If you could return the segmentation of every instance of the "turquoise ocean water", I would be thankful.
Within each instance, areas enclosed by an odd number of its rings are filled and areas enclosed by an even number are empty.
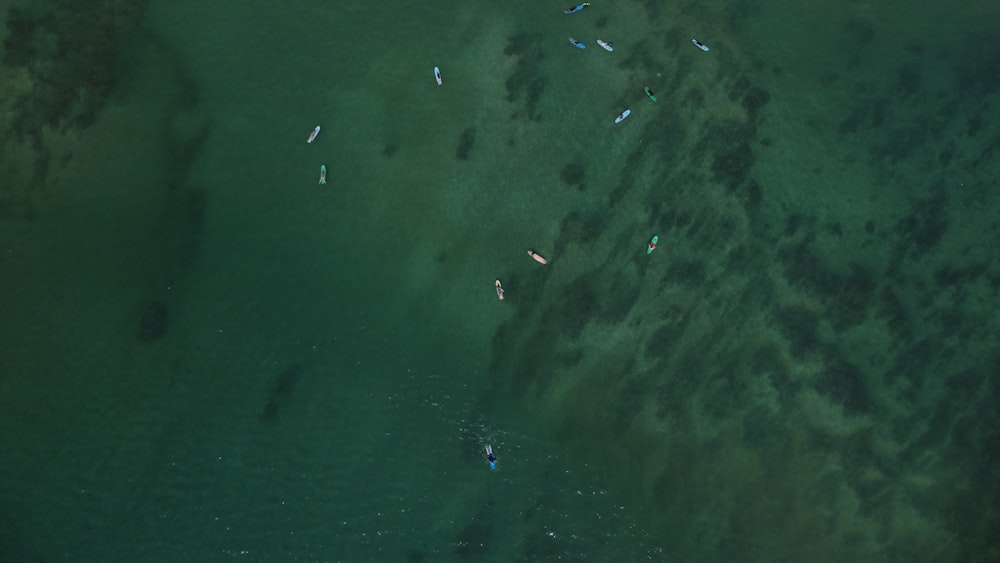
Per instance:
[[[998,264],[1000,51],[1000,5],[994,2],[601,2],[568,16],[569,2],[262,2],[2,0],[0,76],[0,555],[3,561],[996,561],[1000,472]],[[499,456],[499,471],[489,472],[482,451],[490,442]],[[544,267],[528,258],[528,248],[550,258]],[[497,301],[493,280],[503,280],[506,299]],[[596,38],[614,42],[613,54],[598,48]]]

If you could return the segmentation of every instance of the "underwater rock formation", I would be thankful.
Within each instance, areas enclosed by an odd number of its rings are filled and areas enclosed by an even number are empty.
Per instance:
[[[273,422],[277,417],[279,409],[281,405],[293,391],[295,387],[305,369],[299,364],[296,364],[286,368],[277,375],[274,381],[267,400],[261,413],[261,420],[267,422]]]
[[[460,136],[456,151],[456,158],[460,160],[466,160],[469,158],[469,154],[475,145],[476,135],[476,129],[472,127],[465,128]]]
[[[139,339],[144,342],[150,342],[159,339],[165,334],[169,324],[168,309],[166,305],[160,301],[154,301],[147,306],[144,310],[140,322],[139,335]]]

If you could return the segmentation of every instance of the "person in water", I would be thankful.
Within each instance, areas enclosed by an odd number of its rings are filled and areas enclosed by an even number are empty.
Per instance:
[[[496,470],[497,466],[497,459],[494,455],[491,444],[487,444],[485,448],[487,453],[487,458],[491,470]]]

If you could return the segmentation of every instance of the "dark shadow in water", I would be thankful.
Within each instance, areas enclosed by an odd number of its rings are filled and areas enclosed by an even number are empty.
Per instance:
[[[568,163],[560,170],[560,177],[562,181],[568,185],[573,186],[581,185],[584,181],[585,173],[583,166],[577,163]]]
[[[899,239],[897,248],[902,253],[909,253],[910,259],[918,259],[939,242],[948,228],[946,217],[946,208],[947,200],[942,186],[935,186],[933,196],[918,201],[913,205],[911,213],[906,217],[898,221],[895,227],[895,233]]]
[[[459,558],[465,560],[480,559],[488,553],[490,548],[494,525],[493,520],[493,501],[489,500],[483,508],[477,512],[456,537],[454,553]]]
[[[286,401],[293,391],[296,385],[299,381],[304,371],[304,367],[300,364],[295,364],[286,368],[279,373],[274,380],[266,402],[260,416],[262,421],[269,423],[275,422],[282,404]]]
[[[148,305],[144,310],[140,320],[138,336],[141,341],[146,342],[151,342],[160,338],[166,333],[169,325],[168,307],[161,301],[154,301]]]
[[[788,342],[790,351],[795,358],[801,360],[814,351],[819,344],[819,332],[820,316],[813,311],[801,306],[793,305],[777,309],[775,316],[780,332]]]
[[[602,209],[585,214],[573,212],[564,217],[560,226],[560,233],[554,245],[554,252],[558,255],[562,254],[570,244],[581,244],[588,245],[594,242],[608,229],[609,219]]]
[[[22,521],[18,516],[24,509],[13,506],[5,500],[0,503],[0,552],[4,561],[34,563],[41,563],[45,560],[30,551],[30,543],[24,539],[30,537],[25,532]]]
[[[511,119],[525,119],[533,121],[540,121],[541,117],[537,111],[537,105],[548,81],[547,77],[541,72],[541,62],[544,58],[544,52],[541,47],[542,36],[538,34],[524,33],[508,38],[508,43],[504,50],[504,54],[510,56],[516,56],[517,62],[512,73],[506,80],[507,100],[512,103],[523,102],[522,109],[513,113]]]
[[[31,94],[19,100],[20,113],[13,123],[12,133],[19,139],[40,135],[43,125],[57,129],[61,127],[86,128],[94,122],[98,112],[111,94],[113,86],[121,77],[115,75],[114,61],[119,42],[135,28],[143,16],[138,2],[124,1],[98,3],[63,1],[50,2],[55,7],[47,11],[9,9],[6,18],[8,32],[4,42],[3,64],[9,67],[26,69],[33,86]]]
[[[876,296],[877,285],[872,275],[864,268],[858,264],[852,264],[850,274],[844,275],[830,271],[824,262],[811,249],[812,242],[815,238],[815,232],[810,232],[800,242],[783,247],[778,251],[778,257],[785,266],[785,276],[791,284],[813,294],[825,307],[824,315],[838,331],[856,325],[866,319],[868,307]]]
[[[460,160],[468,160],[469,155],[475,144],[476,138],[476,129],[473,127],[468,127],[463,130],[460,136],[456,149],[456,158]]]
[[[870,412],[872,407],[869,397],[869,392],[865,374],[860,369],[833,346],[825,347],[822,355],[823,361],[823,369],[819,370],[813,383],[816,390],[830,398],[836,403],[843,406],[849,414],[864,414]]]

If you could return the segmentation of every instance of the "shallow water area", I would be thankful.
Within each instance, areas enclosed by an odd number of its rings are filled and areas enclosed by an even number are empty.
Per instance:
[[[6,560],[213,560],[223,558],[341,561],[747,561],[993,561],[998,460],[982,446],[996,441],[997,294],[1000,266],[987,241],[998,238],[995,156],[999,57],[979,45],[996,44],[997,6],[983,2],[902,13],[876,4],[795,6],[737,1],[712,3],[598,2],[573,15],[562,5],[475,5],[447,0],[405,5],[246,2],[216,7],[194,2],[111,2],[101,8],[54,0],[46,3],[2,3],[0,176],[0,340],[0,435],[9,452],[0,465],[0,551]],[[500,467],[490,472],[483,451],[491,443]]]

